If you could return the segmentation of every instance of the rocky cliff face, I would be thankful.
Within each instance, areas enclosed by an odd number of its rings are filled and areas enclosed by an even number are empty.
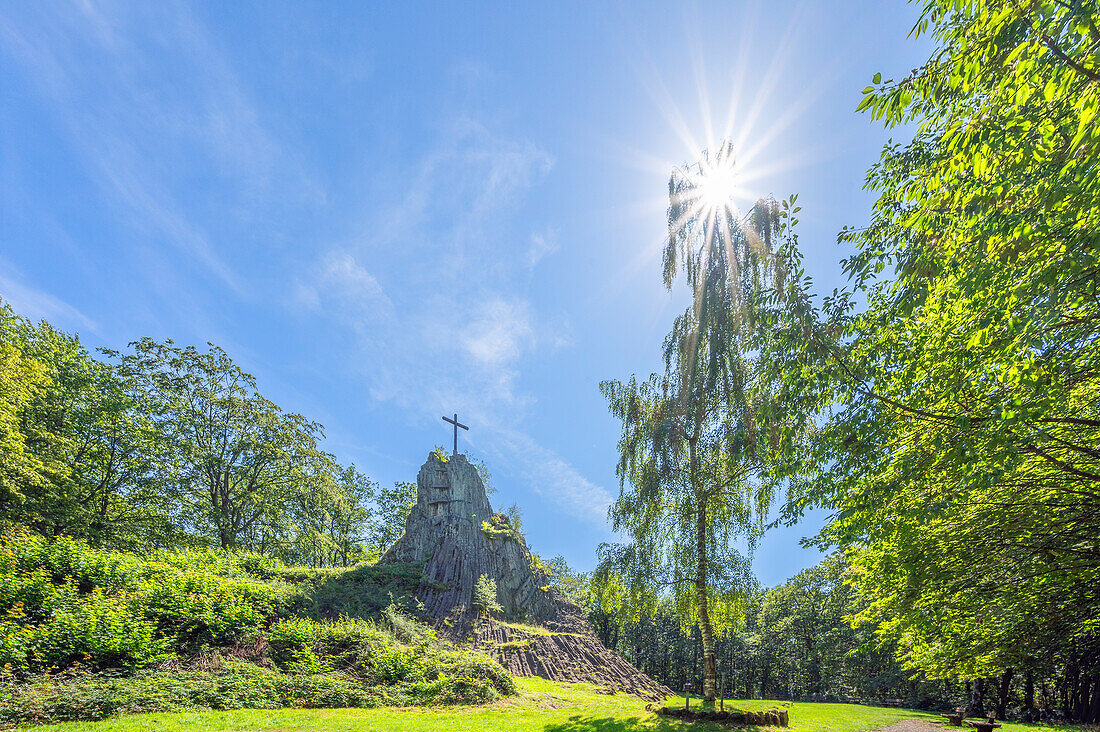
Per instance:
[[[471,608],[474,584],[481,575],[487,575],[496,581],[504,616],[544,619],[552,612],[552,599],[543,579],[541,586],[530,565],[530,555],[521,537],[513,531],[503,516],[493,513],[476,468],[461,453],[442,462],[432,454],[419,471],[417,501],[408,518],[404,534],[383,556],[379,563],[402,562],[426,563],[417,597],[432,617],[439,618],[455,612],[463,613]]]
[[[562,681],[585,681],[621,689],[657,701],[670,692],[601,645],[581,610],[548,586],[548,579],[532,565],[531,556],[523,540],[502,515],[493,513],[477,470],[463,455],[454,455],[443,461],[431,454],[418,473],[417,502],[408,516],[404,535],[382,556],[379,563],[424,563],[417,596],[439,631],[458,642],[472,644],[493,655],[514,674],[539,676]],[[484,574],[495,580],[502,611],[497,618],[480,617],[472,610],[474,583]]]

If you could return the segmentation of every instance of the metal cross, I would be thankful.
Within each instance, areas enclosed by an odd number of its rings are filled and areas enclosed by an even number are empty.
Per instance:
[[[454,441],[453,454],[457,455],[457,435],[458,427],[468,431],[469,427],[458,422],[457,413],[454,413],[453,418],[442,417],[443,420],[453,425]]]

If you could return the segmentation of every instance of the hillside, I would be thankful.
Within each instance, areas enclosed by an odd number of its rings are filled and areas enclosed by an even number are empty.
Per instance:
[[[498,663],[479,653],[455,646],[402,613],[412,598],[409,566],[358,567],[343,571],[294,568],[256,554],[203,550],[154,552],[146,556],[91,549],[87,544],[67,538],[50,539],[12,530],[0,539],[0,667],[0,724],[103,718],[114,714],[211,708],[356,707],[487,702],[515,692],[513,680]]]

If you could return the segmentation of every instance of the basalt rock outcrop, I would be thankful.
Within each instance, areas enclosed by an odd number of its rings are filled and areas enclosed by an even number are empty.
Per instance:
[[[583,681],[632,693],[655,702],[672,693],[602,645],[581,610],[554,589],[543,571],[535,566],[522,536],[514,530],[504,515],[493,512],[477,469],[461,454],[443,458],[433,453],[419,470],[417,500],[407,520],[404,534],[388,549],[378,563],[423,563],[423,569],[416,595],[436,629],[451,640],[485,650],[515,675],[536,676],[561,681]],[[495,580],[502,611],[486,618],[474,605],[474,585],[483,574]]]

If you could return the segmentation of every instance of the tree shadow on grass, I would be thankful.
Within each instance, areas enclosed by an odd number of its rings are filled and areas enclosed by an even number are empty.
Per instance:
[[[565,722],[559,722],[546,725],[543,732],[643,732],[684,732],[688,730],[695,732],[728,732],[735,729],[747,732],[757,732],[762,728],[754,727],[741,727],[727,726],[712,722],[690,722],[659,717],[655,720],[651,718],[632,717],[626,718],[616,718],[610,717],[600,718],[581,715],[573,715]]]

